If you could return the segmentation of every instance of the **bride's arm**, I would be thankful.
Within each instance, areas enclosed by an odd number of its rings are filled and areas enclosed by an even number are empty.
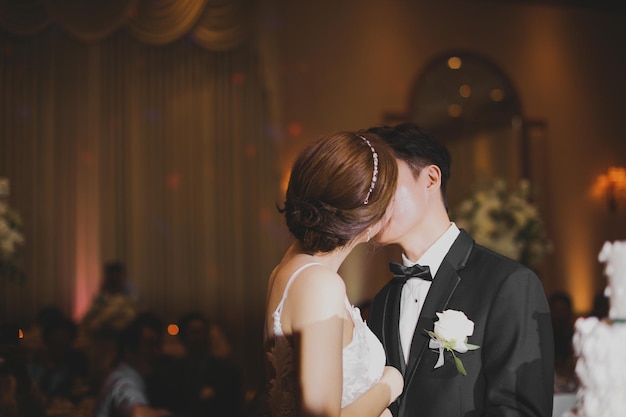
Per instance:
[[[299,407],[301,416],[312,417],[340,417],[343,379],[342,367],[343,329],[345,318],[345,285],[341,279],[331,271],[316,267],[306,268],[292,286],[283,310],[283,326],[288,318],[294,339],[294,350],[296,354],[296,372],[299,382]]]
[[[387,407],[380,416],[381,417],[393,417],[393,415],[389,409]]]
[[[395,400],[402,390],[402,377],[397,370],[387,366],[380,382],[376,384],[360,398],[342,410],[341,403],[343,382],[342,363],[344,326],[348,325],[352,330],[352,321],[348,318],[345,303],[346,292],[344,283],[336,274],[316,268],[310,268],[295,282],[290,291],[290,295],[283,311],[283,325],[288,318],[295,344],[295,352],[299,352],[297,375],[300,383],[300,408],[302,417],[348,417],[352,416],[365,417],[379,417],[391,402]],[[316,274],[306,278],[305,274]]]

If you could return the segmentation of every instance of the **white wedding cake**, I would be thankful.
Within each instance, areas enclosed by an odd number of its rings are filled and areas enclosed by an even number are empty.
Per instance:
[[[626,271],[626,241],[618,241],[611,243],[606,241],[599,255],[599,260],[605,264],[605,273],[609,279],[605,294],[609,297],[610,309],[608,320],[600,320],[594,317],[578,319],[575,324],[575,332],[573,340],[574,351],[577,357],[576,372],[580,382],[580,386],[577,396],[577,406],[575,410],[565,413],[563,417],[626,417]]]

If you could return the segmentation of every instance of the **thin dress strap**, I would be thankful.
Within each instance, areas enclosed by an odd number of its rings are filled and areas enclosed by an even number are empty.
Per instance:
[[[310,266],[315,265],[321,265],[321,263],[309,263],[303,265],[296,270],[290,278],[284,290],[282,298],[272,316],[274,323],[274,336],[280,336],[284,335],[282,328],[281,319],[282,308],[287,297],[288,291],[294,280],[299,275],[301,271]]]

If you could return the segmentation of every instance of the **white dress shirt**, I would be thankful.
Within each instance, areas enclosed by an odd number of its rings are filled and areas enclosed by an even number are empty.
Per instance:
[[[417,278],[408,279],[403,287],[401,295],[399,326],[400,338],[406,364],[408,362],[411,343],[417,322],[426,297],[431,286],[432,282]],[[417,264],[429,267],[431,274],[434,278],[444,258],[450,249],[460,232],[457,226],[452,222],[444,234],[415,262],[411,261],[403,254],[402,258],[404,266],[411,266]]]

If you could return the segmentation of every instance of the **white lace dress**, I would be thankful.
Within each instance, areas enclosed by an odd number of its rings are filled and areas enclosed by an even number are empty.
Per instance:
[[[342,408],[349,404],[362,395],[379,380],[383,372],[386,360],[383,346],[363,320],[357,307],[352,306],[346,297],[346,307],[349,312],[354,323],[354,330],[352,340],[343,350],[343,377]],[[302,270],[309,266],[317,264],[311,263],[303,266],[296,270],[286,285],[283,296],[273,315],[274,327],[274,344],[267,354],[269,362],[274,369],[274,376],[269,383],[269,405],[272,417],[291,417],[296,414],[297,378],[295,374],[294,353],[293,349],[282,330],[281,318],[282,308],[292,282]]]

